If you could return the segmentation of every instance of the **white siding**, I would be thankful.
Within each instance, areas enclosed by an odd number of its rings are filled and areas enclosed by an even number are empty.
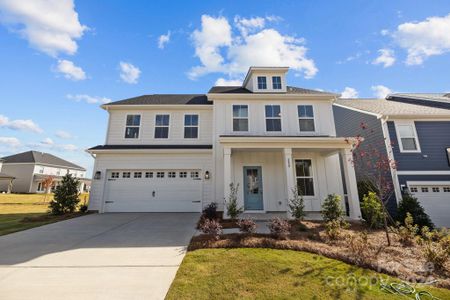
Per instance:
[[[67,168],[61,167],[62,168],[57,167],[53,167],[40,165],[35,165],[33,172],[35,174],[47,175],[52,176],[64,176],[68,173],[78,178],[84,178],[85,174],[85,172],[84,171]]]
[[[171,109],[161,110],[113,110],[109,111],[110,115],[108,134],[106,144],[212,144],[212,108],[203,109],[187,106],[182,110]],[[184,114],[199,114],[199,139],[184,139]],[[155,118],[156,114],[170,114],[169,139],[154,139],[155,123]],[[129,114],[141,114],[141,125],[138,139],[125,139],[126,116]]]
[[[197,169],[201,170],[203,206],[207,204],[212,199],[214,174],[211,172],[212,168],[212,153],[185,153],[173,154],[175,153],[129,154],[97,154],[96,163],[94,171],[100,171],[103,177],[99,180],[93,180],[91,190],[89,206],[89,210],[102,210],[103,192],[106,180],[106,175],[108,170],[127,170],[131,169],[138,170],[144,170],[149,169],[153,170],[160,169],[162,170]],[[208,170],[212,175],[211,179],[205,181],[203,173]]]

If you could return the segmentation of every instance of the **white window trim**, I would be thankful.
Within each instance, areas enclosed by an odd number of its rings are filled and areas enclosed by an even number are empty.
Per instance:
[[[272,75],[271,78],[271,86],[272,90],[277,91],[281,91],[283,89],[283,85],[282,76],[278,75]],[[274,88],[274,77],[276,77],[280,78],[280,88],[278,89],[279,88]]]
[[[198,113],[184,113],[183,116],[183,139],[188,140],[199,140],[200,138],[200,114]],[[186,138],[184,135],[184,131],[186,127],[197,127],[197,137],[195,138]],[[193,125],[186,126],[185,121],[185,116],[187,115],[195,115],[197,116],[198,122],[197,126],[191,126]],[[170,119],[169,121],[169,126],[170,124]]]
[[[415,122],[413,121],[395,121],[394,124],[397,140],[397,144],[399,145],[399,149],[401,153],[421,153],[421,149],[419,140],[418,135],[416,129]],[[405,150],[404,151],[403,146],[399,132],[399,128],[397,127],[400,125],[407,125],[412,126],[414,135],[415,143],[416,141],[417,150]]]
[[[269,104],[264,104],[263,108],[264,120],[264,132],[267,134],[277,134],[282,133],[284,132],[283,116],[283,108],[281,104],[275,104],[267,103]],[[280,108],[280,117],[278,118],[270,117],[266,117],[265,111],[266,107],[267,106],[279,106]],[[267,131],[267,119],[280,119],[281,129],[280,131]]]
[[[154,122],[153,139],[158,140],[165,140],[170,139],[170,132],[171,134],[170,126],[172,122],[172,117],[171,113],[161,112],[157,112],[156,114],[155,112]],[[168,133],[167,138],[156,138],[156,128],[158,127],[167,127],[168,129]],[[158,115],[168,115],[169,117],[169,124],[166,126],[167,125],[160,126],[162,125],[156,125],[156,119]]]
[[[236,133],[248,133],[251,131],[250,126],[250,105],[248,104],[232,103],[231,106],[231,132]],[[236,106],[247,106],[247,118],[248,122],[247,131],[235,131],[234,128],[234,120],[235,118],[233,114],[233,107]],[[246,119],[244,118],[238,117],[235,119]]]
[[[125,140],[140,140],[142,135],[141,129],[142,125],[141,127],[143,121],[142,114],[138,113],[127,113],[125,116],[125,128],[123,138]],[[127,127],[135,127],[139,128],[139,133],[137,138],[128,138],[126,137],[126,133]],[[128,126],[127,123],[127,119],[129,115],[134,115],[132,116],[139,115],[140,117],[140,119],[139,126],[131,125],[133,126]]]
[[[309,134],[316,134],[317,132],[316,112],[315,105],[307,103],[303,104],[297,104],[296,107],[297,126],[297,129],[300,134],[308,135]],[[300,120],[310,120],[311,118],[300,117],[298,113],[299,106],[311,106],[313,111],[313,118],[312,118],[314,122],[314,131],[301,131],[300,128]]]
[[[259,76],[257,74],[256,79],[256,86],[257,90],[268,90],[268,81],[267,76],[261,76],[263,75]],[[258,78],[261,78],[259,77],[265,78],[266,88],[261,88],[259,87],[259,83]]]
[[[309,178],[311,177],[313,180],[313,184],[314,194],[312,195],[302,195],[303,198],[307,200],[314,199],[318,196],[317,183],[316,169],[315,171],[316,166],[316,162],[314,158],[312,157],[299,157],[293,156],[292,160],[293,160],[294,163],[293,168],[294,173],[295,185],[297,188],[297,178]],[[312,174],[310,177],[301,177],[297,176],[296,169],[296,160],[311,160],[312,170]]]

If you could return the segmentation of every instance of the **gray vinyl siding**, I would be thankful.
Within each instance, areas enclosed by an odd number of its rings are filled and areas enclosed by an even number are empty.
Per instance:
[[[374,148],[381,152],[381,155],[387,156],[381,121],[377,117],[337,106],[333,107],[336,130],[337,137],[354,137],[359,135],[363,137],[364,141],[357,151],[362,151],[367,152]],[[362,161],[359,159],[355,161],[355,170],[357,181],[363,180],[371,170],[367,170]],[[395,214],[397,206],[395,194],[393,194],[388,201],[387,206],[388,209],[391,214]],[[392,177],[390,173],[386,175],[386,181],[393,186]],[[361,129],[361,124],[365,124],[366,129]]]
[[[421,153],[401,153],[399,149],[397,136],[396,135],[394,122],[390,121],[388,124],[389,132],[392,144],[394,156],[397,163],[397,169],[400,171],[450,171],[450,168],[447,156],[446,148],[450,147],[450,121],[415,121],[415,125],[421,150]]]
[[[406,182],[409,181],[450,181],[450,175],[400,175],[398,176],[400,185],[406,185]]]
[[[34,164],[12,164],[4,163],[2,168],[2,172],[15,177],[13,183],[12,192],[17,193],[31,193],[30,189],[32,181],[34,168]],[[0,191],[6,191],[8,182],[3,179],[0,183]]]

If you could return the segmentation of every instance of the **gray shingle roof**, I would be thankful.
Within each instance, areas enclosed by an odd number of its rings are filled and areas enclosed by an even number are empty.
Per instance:
[[[86,169],[82,167],[60,158],[51,154],[42,152],[34,151],[28,151],[26,152],[4,157],[3,156],[4,164],[11,163],[34,163],[41,164],[58,166],[72,168],[81,170],[86,171]]]
[[[207,96],[203,94],[153,94],[149,95],[144,95],[136,97],[113,102],[104,105],[104,106],[125,105],[209,105],[213,103],[207,100]]]
[[[252,93],[251,91],[247,89],[240,86],[215,86],[210,89],[208,93],[233,93],[231,94],[239,93],[243,93],[245,94]],[[299,87],[287,86],[287,90],[286,93],[289,94],[315,94],[332,95],[336,95],[333,93],[309,89],[301,88]]]
[[[339,105],[360,110],[378,114],[386,116],[421,116],[442,117],[446,117],[450,118],[450,110],[405,103],[390,101],[383,99],[339,99],[334,102]]]
[[[392,97],[405,98],[421,100],[425,100],[430,101],[450,103],[450,93],[392,93],[394,94],[389,94],[386,99],[390,99]]]

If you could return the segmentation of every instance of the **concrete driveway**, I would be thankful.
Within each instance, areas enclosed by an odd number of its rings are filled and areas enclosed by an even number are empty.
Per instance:
[[[24,231],[0,237],[0,299],[7,299],[140,299],[163,299],[166,294],[183,258],[190,239],[195,231],[194,227],[199,215],[194,213],[124,213],[122,214],[93,214]]]

